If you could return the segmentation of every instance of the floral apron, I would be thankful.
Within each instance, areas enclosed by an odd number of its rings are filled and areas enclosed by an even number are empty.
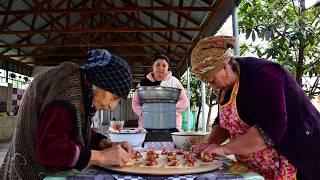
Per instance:
[[[288,160],[283,156],[278,154],[276,150],[271,147],[265,149],[251,154],[246,156],[241,156],[237,155],[236,157],[239,162],[245,164],[250,169],[262,175],[267,179],[295,179],[296,172],[296,168],[288,162]],[[226,104],[219,106],[219,112],[220,126],[228,131],[230,135],[231,140],[238,138],[236,137],[245,133],[249,130],[250,126],[245,123],[245,122],[241,120],[238,114],[236,106],[236,97],[238,92],[239,82],[240,81],[236,81],[235,85],[234,85],[230,99]]]

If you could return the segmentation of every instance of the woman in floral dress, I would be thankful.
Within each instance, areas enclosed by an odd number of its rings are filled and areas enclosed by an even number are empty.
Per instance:
[[[219,91],[219,114],[213,126],[208,142],[203,144],[197,145],[191,148],[196,153],[205,153],[223,156],[234,154],[239,162],[244,164],[254,171],[262,175],[267,179],[320,179],[320,173],[319,169],[320,161],[320,116],[319,112],[305,95],[303,91],[290,74],[279,65],[270,61],[249,57],[233,57],[231,49],[235,42],[235,38],[228,36],[214,36],[201,39],[194,48],[191,57],[192,71],[198,78],[207,83],[216,91]],[[228,143],[221,145],[226,139],[231,139]]]

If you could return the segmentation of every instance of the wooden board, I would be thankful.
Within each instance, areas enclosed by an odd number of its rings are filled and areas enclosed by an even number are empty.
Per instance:
[[[192,174],[203,173],[219,169],[223,164],[223,162],[222,161],[214,160],[214,161],[209,163],[201,164],[197,167],[167,167],[163,164],[162,166],[158,167],[144,167],[146,166],[141,167],[141,163],[135,163],[134,165],[130,166],[126,166],[122,168],[118,167],[102,167],[104,168],[113,171],[117,172],[135,174],[156,175],[179,175]]]
[[[160,167],[139,167],[139,165],[135,164],[136,165],[121,168],[113,167],[103,167],[106,169],[117,172],[135,174],[157,175],[179,175],[192,174],[203,173],[219,169],[222,165],[222,162],[218,161],[217,163],[205,164],[200,165],[199,167],[189,168],[165,168],[164,166]]]

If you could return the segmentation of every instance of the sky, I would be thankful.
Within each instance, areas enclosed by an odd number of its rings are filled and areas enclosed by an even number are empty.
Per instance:
[[[320,0],[305,0],[306,9],[307,8],[308,8],[313,5],[318,1]]]

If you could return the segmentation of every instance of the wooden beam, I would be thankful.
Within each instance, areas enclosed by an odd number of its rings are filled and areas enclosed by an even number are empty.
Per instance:
[[[214,34],[221,28],[216,25],[217,28],[213,31],[209,33],[209,28],[216,27],[214,26],[213,26],[221,13],[220,11],[226,7],[230,7],[228,6],[228,2],[223,0],[218,0],[220,1],[216,1],[211,8],[211,13],[209,17],[206,21],[204,21],[198,34],[194,37],[194,41],[187,51],[187,53],[189,56],[185,56],[181,62],[178,66],[179,67],[189,67],[190,65],[189,57],[197,41],[203,36],[213,35]],[[187,63],[186,66],[183,65],[182,63]],[[229,16],[231,13],[232,12],[228,12]],[[226,19],[229,17],[227,16],[224,18]],[[183,71],[186,69],[182,69]],[[223,24],[222,22],[221,27]]]
[[[38,53],[35,52],[31,53],[20,54],[10,55],[5,55],[3,56],[10,57],[83,57],[87,54],[84,52],[64,52],[46,53]],[[130,56],[131,57],[154,56],[153,55],[158,52],[114,52],[113,54],[121,56],[126,57]],[[163,52],[164,54],[172,56],[185,56],[187,52]]]
[[[28,65],[25,63],[23,63],[17,60],[11,58],[7,56],[1,55],[0,56],[0,60],[6,61],[11,63],[19,65],[29,69],[32,69],[33,67]]]
[[[163,34],[164,33],[157,32],[156,35],[157,35],[168,41],[170,41],[173,39],[170,39]],[[146,35],[146,33],[141,33],[140,36],[143,36],[151,41],[154,41],[153,36],[152,38],[153,34],[154,33],[151,33],[151,37]],[[143,27],[148,28],[149,26],[147,25],[139,19],[136,19],[137,22],[143,26]],[[184,47],[178,46],[180,48],[184,50],[187,50],[183,48]],[[128,18],[128,14],[126,13],[125,14]],[[153,18],[150,19],[152,19],[151,23],[153,22]],[[170,28],[176,28],[174,27],[167,27]],[[182,32],[178,32],[178,34],[180,33],[184,33]],[[121,21],[119,18],[118,21]],[[149,47],[147,48],[151,48],[153,47]],[[152,26],[151,26],[152,28],[154,27]],[[153,14],[152,12],[151,14]]]
[[[182,45],[188,46],[192,44],[192,42],[181,42],[171,41],[169,42],[106,42],[100,43],[102,42],[92,43],[87,43],[81,42],[75,43],[55,44],[51,43],[45,44],[10,44],[0,45],[0,48],[15,48],[34,47],[46,47],[44,48],[53,47],[97,47],[116,46],[124,46],[122,47],[131,46],[164,46],[171,45],[180,46],[184,46]]]
[[[198,22],[195,18],[190,15],[191,11],[186,13],[189,13],[189,15],[182,12],[178,12],[174,11],[176,14],[177,12],[178,18],[178,23],[179,21],[179,17],[181,21],[181,17],[182,17],[191,22],[197,26],[200,26],[200,22]],[[170,5],[162,1],[158,0],[156,0],[156,2],[165,7],[171,6]],[[179,7],[183,7],[183,0],[179,0]],[[193,6],[192,4],[191,7]],[[181,26],[176,26],[179,27]]]
[[[62,63],[67,61],[75,63],[81,65],[83,65],[85,61],[83,60],[70,60],[60,61],[62,60],[58,61],[49,60],[45,59],[47,60],[38,60],[30,62],[24,62],[20,64],[24,64],[26,67],[26,64],[30,64],[38,66],[41,65],[58,65]],[[129,66],[131,69],[136,68],[152,68],[152,67],[150,64],[149,66],[145,65],[135,65],[129,64]],[[179,67],[176,66],[170,66],[170,69],[175,70]],[[131,60],[128,60],[128,62],[130,61],[131,63]],[[134,74],[136,74],[135,72]]]
[[[18,31],[14,31],[2,30],[1,29],[0,34],[13,35],[21,34],[19,35],[26,34],[42,34],[59,33],[64,34],[83,33],[111,33],[109,32],[116,33],[123,33],[142,32],[173,32],[171,31],[178,32],[193,31],[197,31],[201,29],[199,28],[117,28],[113,28],[111,29],[107,27],[102,27],[104,28],[81,29],[77,29],[69,28],[71,29],[51,30],[36,30]]]
[[[143,13],[153,19],[167,27],[172,28],[176,28],[176,27],[163,20],[157,16],[152,14],[153,13],[147,12],[143,12]],[[187,39],[192,40],[192,37],[186,33],[182,32],[177,33],[179,34]]]
[[[106,8],[74,8],[52,9],[44,9],[22,10],[0,11],[0,15],[12,15],[19,16],[24,15],[39,14],[37,15],[44,14],[68,14],[72,13],[89,14],[107,13],[128,12],[144,12],[165,11],[173,11],[180,12],[201,11],[211,11],[211,7],[108,7]]]

